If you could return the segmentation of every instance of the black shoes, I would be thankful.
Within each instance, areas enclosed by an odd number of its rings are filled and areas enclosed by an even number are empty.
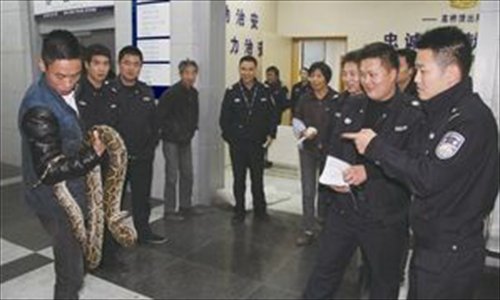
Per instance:
[[[267,212],[261,212],[259,213],[254,213],[254,219],[258,221],[265,222],[269,222],[270,220],[270,218]]]
[[[234,214],[231,220],[231,223],[235,225],[238,224],[244,223],[245,219],[245,214],[241,214],[235,213],[237,214]]]
[[[141,244],[163,244],[167,242],[168,240],[167,238],[153,233],[149,233],[142,236],[139,236],[138,241]]]
[[[273,162],[269,161],[265,161],[264,164],[264,168],[267,169],[272,168],[273,164]]]

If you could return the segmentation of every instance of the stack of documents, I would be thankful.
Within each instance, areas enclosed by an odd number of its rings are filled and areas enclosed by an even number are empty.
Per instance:
[[[344,171],[348,169],[351,165],[344,161],[332,156],[327,156],[325,166],[319,179],[320,183],[325,185],[332,186],[332,185],[341,187],[349,185],[344,181],[344,174],[343,176]]]

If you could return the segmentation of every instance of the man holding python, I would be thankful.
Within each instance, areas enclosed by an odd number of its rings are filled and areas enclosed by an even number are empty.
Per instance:
[[[54,30],[44,38],[39,66],[42,72],[40,78],[29,87],[24,97],[19,110],[19,127],[22,138],[22,170],[25,187],[25,199],[52,238],[56,279],[54,294],[54,299],[78,299],[78,293],[82,285],[86,267],[91,269],[100,259],[100,249],[102,245],[102,230],[104,222],[104,209],[110,205],[103,204],[102,189],[94,193],[92,201],[87,201],[90,179],[99,182],[93,175],[99,174],[97,166],[101,157],[110,144],[108,135],[114,135],[110,127],[98,126],[86,137],[83,132],[75,99],[75,87],[82,71],[81,46],[73,34],[64,30]],[[85,229],[88,210],[98,217],[88,218],[87,223],[94,222],[89,231]],[[133,240],[134,229],[125,228]],[[119,163],[126,165],[126,159]],[[87,266],[83,258],[85,254]],[[123,146],[122,153],[126,151]],[[94,203],[87,207],[90,202]]]

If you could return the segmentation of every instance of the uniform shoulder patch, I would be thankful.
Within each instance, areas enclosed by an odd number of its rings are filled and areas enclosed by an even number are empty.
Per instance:
[[[435,149],[435,153],[438,158],[442,160],[450,159],[452,157],[460,150],[465,141],[465,137],[461,134],[455,131],[449,131],[443,136],[438,144]]]

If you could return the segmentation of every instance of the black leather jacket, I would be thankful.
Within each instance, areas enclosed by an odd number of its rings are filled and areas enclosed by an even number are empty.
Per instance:
[[[67,104],[65,100],[47,85],[43,74],[40,79],[29,88],[24,97],[19,110],[18,124],[22,140],[22,169],[23,179],[26,185],[24,197],[27,203],[37,214],[56,216],[65,216],[54,197],[51,185],[61,181],[66,181],[66,187],[83,210],[86,204],[84,175],[99,163],[99,158],[91,146],[83,144],[84,136],[83,127],[77,113]],[[53,164],[53,160],[58,157],[57,162]]]
[[[59,125],[55,116],[49,109],[41,107],[35,107],[30,109],[25,113],[21,123],[23,132],[28,140],[35,170],[41,183],[51,185],[61,181],[82,176],[98,164],[99,157],[95,152],[92,147],[87,145],[83,146],[76,156],[70,157],[64,155],[61,138],[59,135],[60,130]],[[63,157],[49,167],[49,163],[55,158],[63,155]]]

